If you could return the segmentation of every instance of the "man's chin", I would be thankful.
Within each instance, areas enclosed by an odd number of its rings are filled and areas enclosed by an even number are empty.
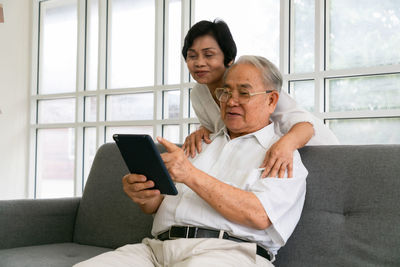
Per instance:
[[[245,133],[240,129],[229,129],[228,127],[228,132],[231,139],[241,136],[247,134]]]

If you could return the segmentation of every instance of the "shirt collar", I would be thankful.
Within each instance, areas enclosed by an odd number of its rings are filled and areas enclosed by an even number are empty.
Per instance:
[[[262,147],[263,146],[267,150],[270,146],[271,139],[275,136],[274,128],[274,124],[272,121],[270,124],[259,130],[255,132],[243,136],[237,137],[240,138],[250,138],[255,137]],[[229,130],[225,127],[224,127],[214,135],[210,137],[213,141],[216,137],[224,135],[228,142],[229,141],[231,140],[228,131]]]

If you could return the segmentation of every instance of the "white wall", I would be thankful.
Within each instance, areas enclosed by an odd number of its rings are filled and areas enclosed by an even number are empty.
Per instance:
[[[27,189],[28,179],[27,175],[28,171],[28,143],[29,127],[28,116],[29,112],[31,45],[31,0],[0,0],[3,5],[5,22],[0,24],[0,110],[3,112],[0,115],[0,199],[7,199],[26,198],[28,194]]]

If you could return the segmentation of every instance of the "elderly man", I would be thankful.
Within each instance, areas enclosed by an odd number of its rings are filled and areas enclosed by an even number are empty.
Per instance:
[[[305,197],[307,171],[301,161],[299,153],[295,151],[293,162],[293,178],[282,178],[270,177],[262,179],[260,166],[267,150],[279,137],[274,132],[274,126],[269,119],[277,103],[282,82],[281,75],[275,66],[263,57],[243,56],[226,72],[224,88],[217,88],[216,94],[220,102],[221,115],[226,127],[214,135],[212,144],[203,144],[205,150],[192,160],[188,159],[180,148],[162,138],[157,139],[168,151],[161,156],[179,191],[178,196],[162,196],[158,190],[151,189],[155,184],[141,174],[128,174],[123,179],[124,192],[146,213],[155,214],[152,231],[154,239],[145,238],[141,244],[128,245],[111,252],[105,253],[77,266],[240,266],[272,266],[272,262],[279,248],[283,246],[293,231],[300,217]]]

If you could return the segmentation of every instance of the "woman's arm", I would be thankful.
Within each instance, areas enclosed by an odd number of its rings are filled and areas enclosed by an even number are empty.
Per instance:
[[[221,120],[220,115],[219,108],[212,97],[207,86],[206,85],[196,84],[191,91],[191,95],[192,107],[195,113],[197,118],[202,126],[212,132],[214,132],[218,129],[214,129],[216,124],[215,122],[219,119]]]
[[[276,125],[276,133],[282,135],[286,134],[297,124],[303,122],[308,122],[314,126],[315,122],[315,117],[309,112],[302,108],[298,106],[297,102],[290,96],[285,92],[281,92],[279,95],[279,99],[275,111],[271,115],[271,119]]]
[[[211,141],[209,138],[210,133],[214,132],[220,129],[215,129],[223,124],[221,117],[219,108],[212,97],[207,86],[201,84],[197,84],[192,88],[191,94],[192,106],[201,125],[198,130],[191,134],[186,138],[182,148],[184,149],[186,155],[189,156],[194,157],[196,154],[201,152],[202,140],[209,144]]]

